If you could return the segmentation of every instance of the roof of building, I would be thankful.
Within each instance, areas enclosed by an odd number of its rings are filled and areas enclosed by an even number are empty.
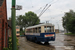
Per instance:
[[[11,28],[11,20],[7,20],[9,28],[10,26]]]
[[[1,6],[4,0],[0,0],[0,6]]]
[[[49,23],[43,23],[45,24],[40,24],[33,26],[27,27],[26,29],[34,28],[44,26],[55,26],[53,24]]]

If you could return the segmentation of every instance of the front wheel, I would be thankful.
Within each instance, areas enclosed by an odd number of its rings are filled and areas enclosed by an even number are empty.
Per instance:
[[[34,40],[37,44],[37,38],[35,36]]]

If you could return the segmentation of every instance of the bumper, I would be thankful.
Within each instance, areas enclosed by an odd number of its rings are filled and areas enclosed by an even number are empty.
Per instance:
[[[48,38],[40,38],[40,41],[43,42],[55,41],[55,38],[51,37],[46,37]]]

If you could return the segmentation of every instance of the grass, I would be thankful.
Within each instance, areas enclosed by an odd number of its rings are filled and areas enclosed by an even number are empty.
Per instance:
[[[67,35],[75,35],[75,33],[64,33]]]

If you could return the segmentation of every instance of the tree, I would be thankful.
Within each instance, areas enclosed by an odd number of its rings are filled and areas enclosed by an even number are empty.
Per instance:
[[[16,20],[16,24],[19,25],[21,28],[25,28],[29,26],[33,26],[33,23],[35,25],[39,24],[40,20],[38,17],[35,13],[30,11],[29,12],[25,13],[25,15],[19,15],[19,16],[18,15]],[[36,20],[37,20],[37,21]],[[36,21],[36,22],[35,22]]]
[[[73,33],[75,33],[75,12],[72,10],[68,11],[70,12],[65,13],[64,17],[62,18],[63,20],[63,27],[67,30]]]
[[[24,24],[21,23],[23,23],[22,19],[23,21],[23,17],[24,16],[20,15],[16,17],[16,25],[19,25],[22,29],[23,27]]]

